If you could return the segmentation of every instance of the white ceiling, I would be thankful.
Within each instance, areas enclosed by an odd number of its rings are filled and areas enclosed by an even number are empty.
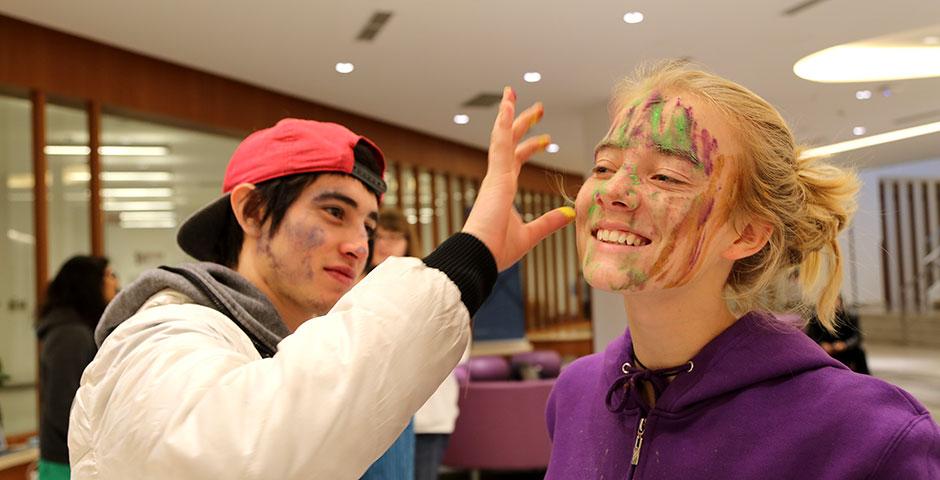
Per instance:
[[[475,146],[486,148],[494,108],[461,109],[460,104],[480,92],[499,93],[503,85],[514,85],[522,102],[544,101],[547,113],[539,132],[550,132],[562,149],[557,155],[541,154],[535,162],[572,171],[585,171],[594,144],[603,133],[606,98],[616,80],[642,61],[686,56],[714,71],[746,85],[776,105],[791,122],[800,140],[815,145],[853,138],[852,127],[862,125],[871,134],[940,119],[940,78],[890,82],[891,98],[878,95],[880,84],[819,84],[796,78],[791,65],[804,55],[833,45],[917,29],[932,28],[940,35],[940,0],[821,0],[792,16],[782,13],[806,0],[715,1],[687,0],[582,1],[540,0],[487,1],[351,0],[344,1],[164,0],[157,2],[114,0],[3,0],[1,13],[53,28]],[[838,160],[864,166],[940,157],[940,133],[928,137],[846,154]],[[374,42],[360,42],[354,38],[377,9],[394,13]],[[624,12],[643,11],[647,20],[635,26],[622,22]],[[356,71],[344,76],[333,71],[337,61],[355,62]],[[521,74],[534,69],[542,73],[541,83],[525,84]],[[865,88],[877,92],[870,101],[856,101],[854,91]],[[451,117],[460,111],[471,115],[470,125],[456,126]]]

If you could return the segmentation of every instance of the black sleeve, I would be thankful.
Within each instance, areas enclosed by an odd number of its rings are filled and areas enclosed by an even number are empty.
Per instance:
[[[472,235],[461,232],[449,238],[422,260],[427,266],[442,271],[455,283],[461,293],[461,299],[472,317],[489,295],[496,280],[498,272],[495,259],[485,244]]]

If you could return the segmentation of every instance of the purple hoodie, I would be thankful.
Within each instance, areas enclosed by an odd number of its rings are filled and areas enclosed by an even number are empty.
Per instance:
[[[621,366],[631,358],[632,344],[629,333],[611,343],[605,352],[583,357],[565,369],[556,384],[547,405],[547,423],[554,445],[546,478],[553,479],[892,479],[940,479],[940,429],[923,406],[906,392],[875,378],[853,373],[827,355],[801,331],[761,314],[747,314],[704,347],[693,359],[693,371],[679,373],[661,395],[643,422],[642,442],[637,439],[642,412],[631,396],[626,396],[626,408],[619,413],[610,412],[605,401],[609,388],[622,376]]]

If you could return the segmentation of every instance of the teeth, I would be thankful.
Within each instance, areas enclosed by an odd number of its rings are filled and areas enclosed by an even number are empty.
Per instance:
[[[621,231],[600,229],[596,233],[598,240],[609,243],[614,243],[622,245],[641,246],[645,243],[642,238],[634,234]]]

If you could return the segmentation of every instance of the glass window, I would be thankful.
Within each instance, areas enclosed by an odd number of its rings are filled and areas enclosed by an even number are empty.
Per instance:
[[[28,100],[0,95],[0,186],[4,200],[0,206],[0,246],[3,250],[0,260],[0,313],[0,398],[0,410],[6,435],[37,431],[36,372],[36,342],[33,328],[35,307],[35,242],[33,220],[33,189],[31,115],[31,106]]]
[[[90,177],[87,150],[89,142],[86,110],[51,104],[46,105],[46,137],[48,220],[48,270],[50,281],[65,261],[72,256],[79,254],[87,255],[91,253],[90,237],[89,186]]]
[[[102,168],[102,207],[104,211],[105,251],[122,284],[129,283],[145,270],[164,264],[170,265],[192,260],[176,245],[176,233],[180,223],[197,210],[221,195],[221,186],[227,163],[241,139],[112,115],[103,115],[101,128]]]

